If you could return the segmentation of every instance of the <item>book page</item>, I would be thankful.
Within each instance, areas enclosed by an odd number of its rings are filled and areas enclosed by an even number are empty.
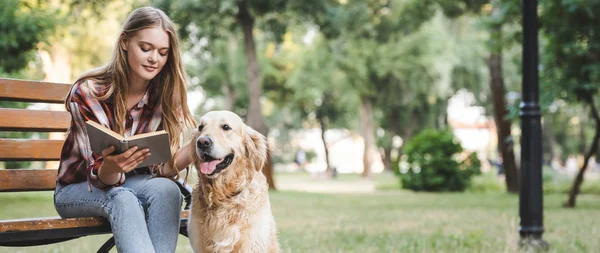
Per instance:
[[[144,138],[157,135],[167,134],[168,133],[164,130],[160,130],[160,131],[145,133],[135,135],[127,137],[125,137],[126,139],[131,141],[132,140]]]
[[[168,135],[166,131],[152,132],[154,133],[143,134],[132,136],[137,138],[128,138],[128,144],[130,148],[136,146],[137,146],[139,151],[140,150],[145,148],[149,148],[151,153],[150,157],[138,166],[136,168],[147,166],[164,162],[169,161],[172,157],[170,148]]]
[[[111,146],[115,146],[115,152],[112,154],[120,154],[126,150],[126,146],[124,143],[123,137],[117,134],[111,130],[95,122],[91,121],[86,121],[86,127],[89,141],[93,153],[100,155],[102,154],[102,150]]]
[[[85,122],[87,123],[86,124],[90,125],[105,133],[106,134],[111,135],[113,138],[122,140],[125,139],[124,136],[123,136],[104,126],[94,121],[90,120],[89,120]]]

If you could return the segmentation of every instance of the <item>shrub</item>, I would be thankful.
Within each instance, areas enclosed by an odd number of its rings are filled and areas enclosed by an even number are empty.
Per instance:
[[[401,165],[398,172],[401,182],[403,188],[410,189],[416,191],[463,191],[469,186],[472,175],[480,174],[480,161],[474,153],[470,154],[464,159],[458,158],[463,152],[462,146],[454,139],[454,135],[448,131],[441,131],[428,129],[415,136],[405,144],[404,150],[406,162]]]

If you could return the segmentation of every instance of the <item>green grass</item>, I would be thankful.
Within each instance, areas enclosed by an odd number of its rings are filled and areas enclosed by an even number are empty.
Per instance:
[[[283,252],[516,252],[518,239],[518,196],[501,193],[448,193],[436,194],[389,190],[375,193],[355,194],[319,194],[292,192],[271,192],[272,207],[279,231],[279,239]],[[578,208],[566,209],[560,206],[567,196],[554,194],[545,196],[545,238],[551,245],[550,252],[596,252],[600,247],[600,195],[583,195],[578,198]],[[52,202],[52,193],[2,193],[0,197],[0,219],[52,216],[56,215]],[[0,252],[94,252],[109,236],[103,235],[77,239],[67,242],[45,246],[22,248],[0,247]],[[192,252],[189,243],[185,237],[180,236],[177,252]]]

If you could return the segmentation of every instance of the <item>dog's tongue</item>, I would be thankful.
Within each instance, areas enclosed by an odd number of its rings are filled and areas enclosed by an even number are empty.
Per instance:
[[[207,162],[204,162],[200,163],[200,172],[207,175],[212,173],[215,169],[217,164],[219,164],[224,159],[220,159],[211,161]]]

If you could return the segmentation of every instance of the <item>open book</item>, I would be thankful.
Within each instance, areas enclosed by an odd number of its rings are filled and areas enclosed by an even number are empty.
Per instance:
[[[115,151],[113,155],[122,153],[135,146],[140,150],[149,147],[151,155],[146,160],[136,167],[137,168],[148,166],[159,163],[165,162],[171,159],[171,154],[169,142],[168,133],[164,130],[136,135],[127,137],[123,136],[96,122],[89,120],[86,123],[87,132],[92,151],[98,154],[102,154],[102,150],[111,146],[115,146]]]

